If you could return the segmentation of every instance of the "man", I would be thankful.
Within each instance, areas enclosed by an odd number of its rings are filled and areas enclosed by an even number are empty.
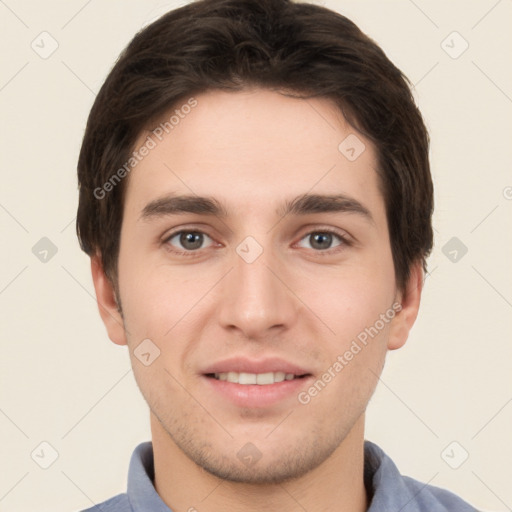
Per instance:
[[[470,511],[474,508],[451,493],[401,476],[394,464],[377,445],[364,440],[365,409],[381,374],[387,351],[402,347],[417,316],[426,264],[433,242],[432,225],[433,191],[428,158],[428,135],[404,76],[350,20],[322,7],[285,0],[200,0],[168,13],[135,36],[109,75],[91,110],[78,165],[80,192],[77,227],[82,248],[91,256],[92,274],[101,315],[111,341],[129,348],[135,378],[150,409],[152,442],[139,445],[132,456],[127,492],[97,506],[104,511],[331,511],[354,512]]]

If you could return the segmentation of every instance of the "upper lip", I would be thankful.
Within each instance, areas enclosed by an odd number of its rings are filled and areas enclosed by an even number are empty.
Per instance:
[[[205,368],[202,374],[209,374],[233,372],[255,373],[256,374],[274,372],[283,372],[288,374],[301,375],[309,374],[308,371],[300,366],[277,357],[269,357],[257,360],[244,357],[231,357],[231,358],[216,362]]]

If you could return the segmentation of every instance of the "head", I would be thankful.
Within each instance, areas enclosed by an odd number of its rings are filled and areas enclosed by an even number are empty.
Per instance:
[[[215,475],[238,481],[278,481],[302,474],[326,460],[361,421],[389,349],[402,347],[416,318],[427,258],[432,248],[433,191],[428,159],[428,135],[405,76],[389,61],[381,49],[345,17],[322,7],[285,0],[200,0],[170,12],[137,34],[121,55],[98,94],[89,117],[78,164],[80,192],[76,227],[82,249],[90,256],[100,311],[112,342],[129,345],[135,376],[158,427],[192,460]],[[234,356],[256,361],[279,358],[305,371],[295,396],[267,406],[236,405],[220,396],[210,384],[212,366]],[[245,467],[235,454],[250,441],[263,455],[257,466]],[[154,361],[145,366],[137,356],[137,347],[149,338]],[[267,435],[288,410],[294,419]]]

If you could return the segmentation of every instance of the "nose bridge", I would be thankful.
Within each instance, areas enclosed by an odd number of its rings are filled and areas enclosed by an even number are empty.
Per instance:
[[[292,295],[283,284],[284,276],[279,278],[281,265],[271,248],[262,246],[252,237],[248,237],[239,244],[233,254],[233,269],[227,277],[220,315],[220,320],[225,328],[238,329],[247,337],[258,338],[266,335],[270,329],[278,327],[284,328],[289,326],[294,318],[297,308]]]

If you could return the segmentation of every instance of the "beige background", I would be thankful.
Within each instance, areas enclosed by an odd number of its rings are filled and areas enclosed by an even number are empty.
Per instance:
[[[96,309],[87,257],[80,252],[73,227],[77,203],[75,168],[86,119],[95,95],[120,51],[139,28],[179,2],[128,0],[0,0],[2,62],[0,70],[1,149],[0,219],[2,247],[0,254],[1,367],[0,378],[0,511],[66,512],[88,507],[124,490],[128,464],[134,446],[150,437],[147,409],[133,380],[126,350],[109,342]],[[367,437],[383,447],[405,474],[455,492],[482,510],[512,511],[512,442],[512,379],[510,375],[512,312],[512,182],[511,117],[512,109],[511,32],[512,6],[511,0],[445,1],[438,0],[356,1],[334,0],[323,3],[347,15],[376,40],[416,86],[416,96],[432,133],[432,165],[436,189],[435,244],[418,320],[405,347],[389,355],[381,384],[369,406]],[[31,250],[43,236],[51,240],[58,252],[43,263]],[[454,236],[467,247],[468,253],[453,262],[442,250]],[[54,447],[59,457],[47,470],[38,465],[50,461],[50,450],[39,444],[45,441]],[[31,48],[32,40],[40,53],[51,49],[52,37],[59,47],[45,60]],[[457,469],[450,468],[461,460],[465,449],[470,457]],[[456,59],[451,57],[463,49],[465,39],[470,47]],[[455,440],[445,456],[440,455]],[[45,30],[52,36],[38,36]]]

